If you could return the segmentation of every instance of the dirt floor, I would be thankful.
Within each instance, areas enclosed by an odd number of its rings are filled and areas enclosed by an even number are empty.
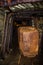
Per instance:
[[[7,58],[2,61],[0,61],[0,65],[39,65],[39,61],[37,57],[35,58],[29,58],[25,57],[18,52],[20,51],[16,51],[16,53],[12,52],[6,57]]]

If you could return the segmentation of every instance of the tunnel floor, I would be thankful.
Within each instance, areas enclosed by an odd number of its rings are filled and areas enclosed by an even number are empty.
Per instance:
[[[15,52],[11,52],[6,58],[6,59],[1,62],[0,61],[0,65],[39,65],[39,61],[37,57],[35,58],[29,58],[25,57],[19,53],[19,50]],[[20,57],[21,55],[21,59]],[[20,58],[20,59],[19,60],[19,58]]]

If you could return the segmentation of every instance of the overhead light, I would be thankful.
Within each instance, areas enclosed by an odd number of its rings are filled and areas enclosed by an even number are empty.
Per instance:
[[[21,4],[26,8],[28,8],[26,4]]]
[[[18,4],[18,6],[24,9],[26,8],[20,4]]]
[[[15,10],[15,8],[14,7],[10,7],[11,10]]]
[[[31,3],[27,3],[28,6],[32,8],[34,8],[34,7]]]
[[[13,7],[15,7],[20,9],[22,8],[17,5]]]
[[[43,8],[43,7],[38,1],[37,5],[38,4],[40,8]]]
[[[34,4],[33,4],[36,9],[38,7],[36,3]]]

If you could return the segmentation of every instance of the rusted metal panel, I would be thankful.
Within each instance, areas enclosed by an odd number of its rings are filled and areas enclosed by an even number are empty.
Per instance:
[[[20,27],[18,30],[19,41],[19,45],[20,49],[24,56],[31,57],[36,57],[34,56],[38,55],[39,43],[39,34],[37,30],[37,29],[30,27]]]

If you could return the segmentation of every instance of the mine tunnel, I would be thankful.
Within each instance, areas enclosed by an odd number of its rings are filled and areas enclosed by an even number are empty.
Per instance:
[[[20,3],[22,2],[18,3],[18,4],[11,6],[7,6],[6,4],[6,8],[4,5],[4,7],[0,7],[0,65],[43,65],[40,63],[43,63],[43,59],[42,61],[43,57],[43,9],[42,5],[43,7],[43,2],[33,2],[35,3],[31,2],[27,3],[29,2],[22,3],[24,2]],[[19,0],[17,1],[19,2]]]

